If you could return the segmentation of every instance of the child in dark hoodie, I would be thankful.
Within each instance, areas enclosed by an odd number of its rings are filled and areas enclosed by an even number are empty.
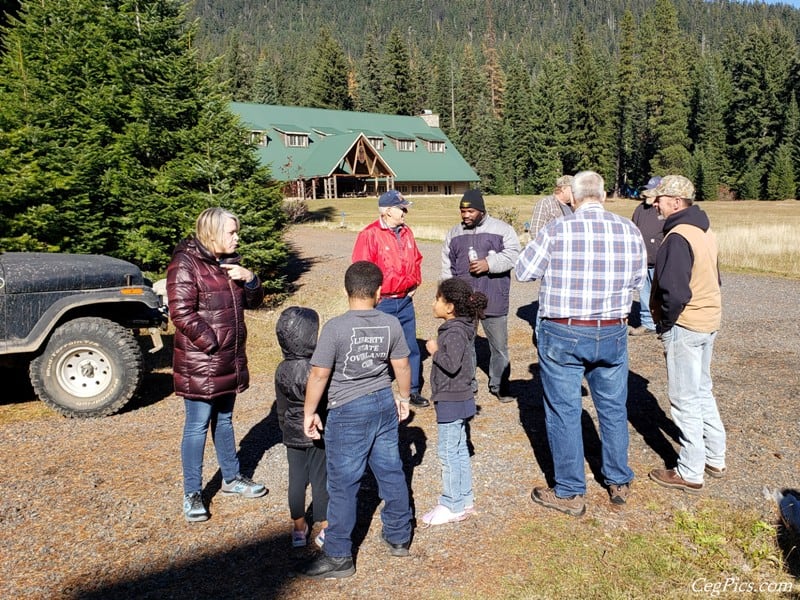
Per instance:
[[[326,457],[323,440],[311,440],[304,432],[304,405],[306,385],[311,366],[310,361],[316,346],[319,327],[319,315],[312,309],[300,307],[290,307],[281,312],[276,325],[276,334],[284,359],[278,366],[275,373],[275,388],[279,423],[286,448],[289,468],[288,485],[288,499],[291,517],[293,521],[292,542],[293,547],[302,547],[307,545],[310,528],[305,518],[306,508],[306,487],[311,483],[312,495],[313,523],[320,523],[321,529],[314,542],[322,548],[327,520],[327,509],[328,503]]]
[[[474,292],[469,284],[458,278],[450,278],[439,283],[433,308],[434,316],[445,320],[438,330],[438,338],[426,341],[426,347],[432,359],[430,384],[437,417],[438,431],[438,452],[442,469],[443,492],[436,507],[421,518],[425,526],[438,525],[464,520],[474,512],[474,502],[470,459],[466,431],[466,421],[476,413],[476,404],[472,389],[475,367],[472,351],[477,321],[483,317],[483,312],[487,305],[487,298],[482,292]]]

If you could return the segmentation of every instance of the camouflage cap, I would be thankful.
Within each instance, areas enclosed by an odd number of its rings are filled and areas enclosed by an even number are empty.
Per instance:
[[[668,196],[677,197],[693,201],[695,193],[695,188],[689,179],[679,175],[668,175],[663,177],[660,183],[652,189],[644,190],[641,194],[647,198],[654,198],[660,196]]]
[[[556,187],[571,187],[573,182],[573,176],[569,175],[562,175],[561,177],[557,178],[556,183]]]

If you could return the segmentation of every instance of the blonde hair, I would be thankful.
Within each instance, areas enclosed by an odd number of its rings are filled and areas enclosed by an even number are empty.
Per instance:
[[[232,218],[235,222],[238,231],[240,224],[238,217],[232,213],[220,207],[215,207],[204,210],[198,217],[196,223],[195,234],[200,243],[210,251],[215,252],[218,245],[223,242],[224,227],[227,220]]]

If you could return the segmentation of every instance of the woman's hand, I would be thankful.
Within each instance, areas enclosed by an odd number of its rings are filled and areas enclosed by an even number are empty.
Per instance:
[[[240,265],[232,264],[222,264],[219,266],[226,270],[230,279],[236,281],[241,281],[245,283],[251,282],[255,275],[249,270]]]

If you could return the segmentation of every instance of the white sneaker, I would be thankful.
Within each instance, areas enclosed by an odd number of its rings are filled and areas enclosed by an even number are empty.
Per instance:
[[[422,521],[426,526],[439,525],[457,522],[465,520],[468,516],[465,511],[458,512],[454,512],[444,505],[439,504],[423,516]]]

